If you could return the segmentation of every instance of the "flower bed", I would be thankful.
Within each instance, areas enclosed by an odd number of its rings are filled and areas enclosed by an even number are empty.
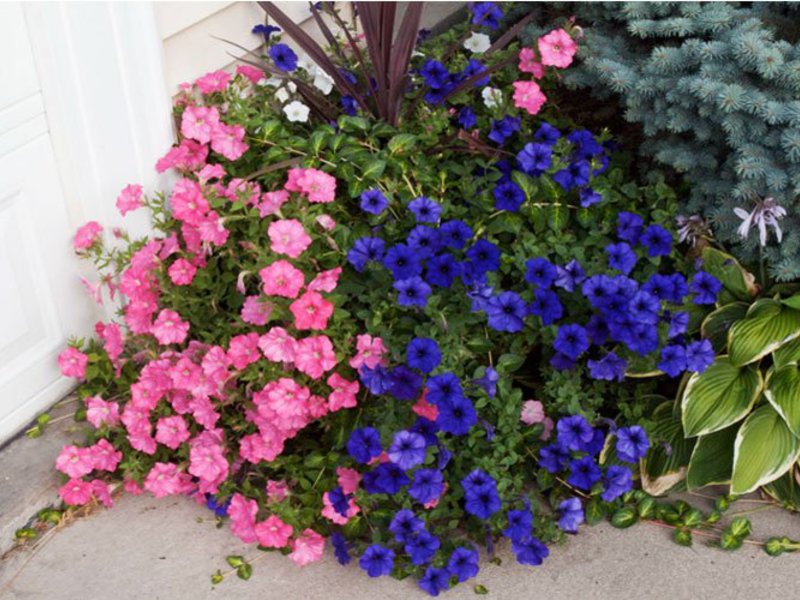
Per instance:
[[[732,286],[730,262],[701,261],[674,243],[675,193],[660,180],[643,186],[627,179],[624,156],[618,156],[610,132],[586,132],[558,110],[559,71],[569,67],[577,50],[576,29],[557,29],[540,38],[535,48],[519,48],[513,31],[490,40],[502,12],[495,3],[475,3],[470,23],[416,45],[419,8],[409,7],[388,60],[376,25],[395,8],[358,4],[367,49],[346,43],[328,59],[273,6],[266,10],[317,61],[298,56],[269,26],[253,30],[266,39],[265,62],[206,75],[184,90],[175,104],[181,139],[156,165],[179,175],[171,192],[146,194],[133,184],[118,197],[119,211],[149,210],[155,233],[137,241],[118,230],[105,238],[99,223],[88,223],[75,236],[75,250],[100,269],[99,281],[86,284],[98,301],[121,297],[120,322],[98,323],[95,339],[75,341],[58,358],[64,374],[81,380],[77,417],[93,425],[84,447],[66,446],[55,465],[68,478],[60,492],[66,505],[111,504],[115,484],[132,494],[188,495],[228,520],[233,534],[262,550],[279,549],[300,566],[320,559],[327,537],[343,565],[355,558],[368,575],[414,576],[432,596],[479,573],[479,550],[507,537],[519,563],[538,565],[549,555],[548,546],[607,516],[619,527],[649,519],[668,520],[685,539],[700,522],[684,508],[660,507],[633,483],[640,478],[649,486],[672,474],[639,421],[661,442],[665,395],[690,394],[678,381],[697,381],[716,364],[714,340],[700,326]],[[237,556],[227,559],[238,576],[249,578],[252,560]],[[738,544],[748,534],[736,528],[728,538]]]

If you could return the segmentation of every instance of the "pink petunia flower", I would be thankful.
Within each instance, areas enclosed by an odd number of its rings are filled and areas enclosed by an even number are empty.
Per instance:
[[[122,452],[115,449],[107,439],[103,438],[93,445],[85,449],[88,455],[94,469],[103,471],[114,472],[121,461],[123,456]]]
[[[336,524],[341,525],[345,525],[354,516],[360,512],[360,509],[352,497],[348,501],[348,509],[345,515],[341,515],[333,506],[329,498],[329,492],[325,492],[323,495],[323,508],[321,511],[321,515]]]
[[[155,437],[156,441],[165,446],[174,450],[178,448],[182,443],[189,439],[190,435],[186,421],[180,416],[174,415],[160,418],[156,425],[156,433]]]
[[[75,251],[84,250],[91,248],[95,242],[99,239],[103,229],[101,225],[95,221],[90,221],[78,229],[73,240],[73,247]]]
[[[102,290],[102,282],[98,282],[94,283],[90,282],[87,278],[81,276],[80,281],[90,298],[97,304],[101,306],[103,305]]]
[[[86,408],[86,420],[96,428],[100,428],[103,424],[113,427],[119,424],[120,420],[119,405],[115,402],[105,401],[99,396],[86,397],[84,401]]]
[[[55,463],[56,469],[66,474],[71,478],[76,479],[88,474],[94,469],[94,465],[91,453],[85,448],[80,448],[73,445],[68,445],[63,447]]]
[[[225,382],[229,376],[228,368],[231,363],[226,351],[222,348],[218,346],[211,346],[203,358],[201,364],[202,369],[204,374],[217,384],[221,384]]]
[[[384,356],[389,352],[380,337],[364,334],[357,336],[357,346],[356,344],[357,353],[355,357],[351,358],[349,362],[350,366],[357,370],[361,368],[362,365],[366,365],[368,369],[373,369],[378,365],[384,363]]]
[[[204,184],[213,179],[221,179],[226,175],[224,168],[219,164],[211,164],[203,167],[197,174],[198,180]]]
[[[412,407],[412,411],[418,415],[434,422],[438,416],[438,407],[435,405],[428,402],[426,398],[427,394],[427,388],[425,388],[422,395]]]
[[[62,375],[79,379],[84,379],[88,362],[88,356],[73,347],[68,347],[59,354],[57,361],[59,365]]]
[[[326,214],[321,214],[315,218],[316,223],[318,223],[323,229],[327,231],[331,231],[335,228],[336,222],[330,215]]]
[[[162,173],[167,170],[173,168],[185,171],[192,171],[199,170],[204,165],[208,155],[209,150],[207,146],[191,139],[185,138],[179,145],[171,148],[166,155],[159,159],[156,164],[156,168],[157,172]]]
[[[268,502],[280,502],[289,496],[289,486],[284,480],[268,480],[266,488]]]
[[[121,192],[116,201],[116,206],[122,216],[125,216],[127,213],[137,209],[142,206],[142,186],[137,184],[128,184]]]
[[[241,317],[244,322],[259,326],[265,325],[268,321],[273,308],[271,304],[258,296],[247,296],[241,310]]]
[[[228,515],[230,519],[232,533],[245,543],[255,543],[257,539],[254,529],[258,510],[258,505],[255,500],[247,499],[239,493],[235,493],[232,497],[228,510]]]
[[[212,135],[220,125],[219,113],[216,107],[194,106],[191,105],[186,107],[182,115],[181,128],[181,134],[188,138],[193,139],[203,144],[207,144],[211,141]]]
[[[244,142],[245,130],[241,125],[235,125],[231,126],[220,123],[215,129],[212,134],[211,141],[211,147],[213,151],[232,161],[240,158],[249,148],[248,144]]]
[[[279,260],[264,268],[259,271],[262,282],[262,287],[264,294],[272,296],[279,296],[287,298],[296,298],[299,292],[303,287],[305,280],[303,272],[296,268],[286,260]]]
[[[299,340],[296,347],[294,362],[297,369],[304,373],[313,379],[318,379],[326,372],[333,368],[337,362],[335,353],[330,339],[326,336],[315,336]]]
[[[299,566],[304,566],[318,560],[322,557],[325,543],[325,539],[319,534],[308,528],[303,531],[302,535],[293,542],[292,546],[293,550],[288,556],[292,560]]]
[[[543,65],[564,68],[568,67],[572,62],[577,50],[577,45],[570,35],[563,29],[556,29],[538,39],[538,46],[542,59],[541,61]]]
[[[332,176],[317,169],[309,168],[304,170],[302,174],[296,181],[296,183],[302,193],[306,195],[310,203],[330,203],[335,199],[336,179]]]
[[[271,250],[276,253],[281,254],[285,254],[291,258],[298,258],[308,247],[312,241],[308,235],[300,222],[295,219],[283,219],[285,220],[274,221],[269,225],[268,232],[271,242]]]
[[[259,336],[256,332],[250,332],[252,333],[235,336],[230,340],[228,352],[228,357],[235,368],[240,370],[257,361],[260,357],[258,350]]]
[[[111,494],[111,486],[105,482],[99,479],[95,479],[90,482],[93,496],[103,504],[105,508],[112,508],[114,504]]]
[[[351,408],[356,406],[357,402],[357,394],[360,389],[360,385],[358,381],[350,381],[341,376],[336,372],[327,378],[327,383],[332,389],[328,397],[328,406],[330,411],[334,412],[343,408]]]
[[[91,483],[78,479],[71,479],[59,489],[59,495],[64,502],[69,505],[76,506],[85,505],[91,501],[93,489]]]
[[[211,211],[204,215],[201,219],[197,226],[199,235],[201,240],[218,246],[222,245],[227,241],[229,234],[228,230],[223,226],[223,219],[215,211]]]
[[[333,312],[334,308],[333,304],[327,301],[317,292],[311,291],[307,291],[290,305],[290,310],[293,314],[295,318],[295,328],[299,330],[323,330],[327,327],[328,321]]]
[[[525,109],[528,112],[533,115],[537,114],[547,99],[536,82],[532,81],[517,81],[512,84],[515,90],[513,97],[514,102],[516,107]]]
[[[532,400],[528,400],[523,403],[521,411],[520,420],[527,425],[531,425],[544,422],[545,414],[543,405],[540,401]]]
[[[277,213],[281,208],[289,199],[289,192],[285,190],[280,190],[278,191],[273,191],[262,194],[260,202],[258,206],[260,217],[264,218],[265,217]]]
[[[173,343],[180,344],[186,339],[189,329],[189,324],[181,319],[179,314],[172,310],[168,309],[163,309],[158,315],[151,328],[151,332],[156,338],[160,344],[165,345]]]
[[[194,82],[203,94],[211,94],[209,93],[224,91],[231,79],[231,75],[223,70],[218,70],[216,71],[210,72],[199,78]]]
[[[210,209],[208,202],[203,196],[199,184],[186,178],[181,178],[175,184],[169,202],[173,215],[176,219],[195,226],[199,225],[203,218]]]
[[[242,75],[248,79],[254,84],[256,84],[260,81],[266,77],[263,71],[259,69],[249,65],[238,65],[235,73]]]
[[[328,292],[332,292],[337,286],[339,277],[342,271],[342,267],[338,267],[320,273],[308,284],[307,289],[311,291]]]
[[[180,286],[191,284],[196,273],[197,269],[194,265],[184,258],[179,258],[168,268],[168,274],[173,283]]]
[[[190,451],[190,464],[188,472],[202,480],[216,482],[220,482],[227,476],[229,465],[225,458],[223,448],[216,444],[202,444],[193,446]]]
[[[303,177],[304,173],[304,169],[298,168],[293,168],[288,170],[287,177],[287,182],[284,187],[288,191],[296,192],[300,192],[301,190],[299,183],[299,180]]]
[[[143,487],[157,498],[180,494],[184,486],[181,475],[176,465],[172,463],[156,462],[146,476]]]
[[[121,329],[119,325],[115,323],[104,324],[99,321],[95,326],[95,330],[99,338],[102,340],[104,348],[114,366],[118,365],[119,358],[123,350],[123,341]]]
[[[293,532],[292,526],[287,524],[275,515],[270,515],[266,520],[255,525],[254,531],[260,545],[269,548],[281,548],[286,547]]]
[[[341,466],[336,469],[339,487],[340,485],[344,493],[349,494],[355,493],[361,480],[361,476],[359,472],[354,469],[342,467]]]
[[[543,77],[545,72],[542,63],[537,61],[534,50],[530,48],[522,48],[519,53],[519,63],[518,67],[520,71],[532,74],[534,78],[539,79]]]
[[[274,362],[285,362],[290,363],[294,361],[297,345],[297,341],[284,329],[280,327],[273,327],[266,333],[260,337],[258,345],[265,357]]]

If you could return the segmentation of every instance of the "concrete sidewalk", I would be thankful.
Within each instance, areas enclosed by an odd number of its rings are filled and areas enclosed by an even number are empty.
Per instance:
[[[185,498],[161,499],[123,496],[112,510],[102,509],[52,534],[34,550],[25,547],[10,553],[0,565],[0,598],[56,600],[224,599],[341,600],[426,598],[412,580],[371,579],[354,564],[340,568],[328,547],[324,561],[301,569],[279,553],[263,553],[241,543],[225,527],[218,530],[211,512]],[[643,523],[623,531],[605,524],[584,529],[563,546],[551,548],[551,555],[540,568],[518,565],[505,547],[500,549],[501,566],[484,561],[480,576],[443,596],[450,598],[475,598],[474,585],[481,584],[488,588],[490,597],[499,599],[644,597],[657,599],[790,597],[797,583],[800,554],[771,558],[759,547],[748,545],[733,554],[704,546],[700,537],[690,549],[671,542],[671,531]],[[50,465],[68,433],[52,431],[44,440],[19,439],[0,452],[0,464],[4,478],[0,496],[4,536],[14,533],[7,510],[15,498],[31,514],[35,512],[30,485],[53,486],[57,481]],[[800,539],[800,517],[776,508],[752,514],[755,535],[762,539],[774,534]],[[218,569],[227,570],[226,555],[258,556],[250,581],[240,581],[234,575],[213,588],[209,576]],[[11,463],[24,459],[28,470],[8,471]],[[739,503],[731,511],[739,511],[759,505]],[[39,490],[38,497],[48,498],[52,493]],[[7,548],[11,540],[6,536],[1,546]],[[692,499],[699,507],[703,499]]]

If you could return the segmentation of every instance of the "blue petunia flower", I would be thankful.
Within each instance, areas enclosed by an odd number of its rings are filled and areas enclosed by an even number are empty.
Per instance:
[[[571,292],[586,279],[585,274],[583,269],[577,260],[573,259],[563,266],[557,266],[557,277],[554,283],[555,286],[565,290]]]
[[[580,500],[574,497],[562,501],[559,506],[559,512],[560,516],[558,522],[559,527],[564,531],[568,533],[578,533],[578,526],[584,522],[584,512]]]
[[[407,244],[412,251],[416,254],[417,258],[422,259],[428,258],[434,255],[440,249],[440,235],[437,229],[424,225],[416,225],[409,233],[407,239]]]
[[[567,483],[577,488],[584,490],[590,490],[592,486],[600,480],[601,474],[601,469],[590,455],[579,458],[575,459],[570,462],[570,473],[567,479]]]
[[[590,166],[587,160],[578,160],[571,163],[565,168],[558,171],[552,177],[565,191],[569,191],[575,187],[581,187],[587,185],[590,180]]]
[[[464,397],[455,397],[447,400],[443,399],[437,403],[438,413],[436,422],[440,429],[445,432],[454,435],[465,435],[477,422],[477,414],[470,400]]]
[[[616,447],[616,452],[619,459],[625,462],[635,463],[645,456],[650,446],[649,440],[644,430],[641,426],[635,425],[618,429],[616,433],[617,438]]]
[[[507,139],[520,130],[520,118],[516,117],[506,116],[499,120],[493,120],[489,133],[487,137],[492,141],[500,145],[504,144]]]
[[[524,327],[524,319],[528,312],[526,304],[516,292],[506,291],[489,299],[486,304],[485,309],[488,318],[487,322],[489,327],[497,331],[513,333],[521,331]]]
[[[420,68],[420,74],[427,86],[434,90],[440,90],[446,87],[450,84],[450,73],[442,63],[436,60],[430,59]]]
[[[381,395],[389,392],[395,384],[395,380],[389,370],[380,364],[370,369],[367,365],[362,365],[359,370],[359,378],[362,384],[374,395]]]
[[[424,529],[424,523],[420,518],[416,517],[412,511],[408,509],[401,509],[396,513],[389,526],[389,531],[394,535],[395,539],[398,543],[404,543],[410,539],[415,535]]]
[[[421,589],[433,597],[438,596],[441,592],[449,589],[450,574],[443,568],[428,567],[418,584]]]
[[[282,31],[279,27],[271,25],[258,24],[252,28],[251,32],[256,35],[260,35],[264,36],[265,40],[268,40],[269,36],[273,33]]]
[[[484,375],[480,378],[472,381],[484,390],[490,398],[494,398],[497,390],[497,383],[499,379],[499,374],[492,366],[486,366]]]
[[[478,60],[473,58],[469,60],[459,79],[459,83],[462,81],[470,78],[486,71],[486,67]],[[490,81],[489,74],[485,77],[479,78],[473,83],[473,87],[484,87],[488,85]]]
[[[372,237],[362,237],[357,240],[352,248],[348,253],[348,260],[351,264],[358,272],[362,272],[369,262],[380,261],[383,259],[385,246],[384,240]]]
[[[529,307],[529,313],[540,317],[544,326],[552,324],[563,316],[563,307],[558,296],[554,291],[540,288],[536,290],[533,301]]]
[[[360,208],[366,212],[376,215],[381,214],[388,206],[388,201],[384,194],[378,189],[375,188],[364,191],[360,196]]]
[[[395,464],[390,462],[386,462],[381,464],[372,471],[373,477],[373,493],[383,493],[393,495],[399,492],[402,488],[410,483],[410,479],[402,468]]]
[[[568,324],[559,327],[554,344],[554,348],[560,353],[574,360],[583,354],[589,347],[589,340],[585,329],[581,326],[577,324]]]
[[[419,276],[422,272],[422,266],[416,252],[409,246],[405,244],[394,244],[387,252],[382,261],[383,265],[392,272],[393,277],[397,280],[408,279],[415,276]]]
[[[690,316],[689,312],[681,311],[670,315],[669,322],[668,337],[672,339],[680,336],[686,333],[688,327]]]
[[[629,304],[629,309],[631,317],[638,322],[653,325],[657,324],[659,317],[658,317],[661,306],[660,300],[647,291],[641,290],[634,295]]]
[[[602,479],[604,490],[601,494],[601,498],[606,502],[610,502],[629,491],[632,487],[632,475],[630,469],[626,467],[617,465],[612,465],[607,470]]]
[[[537,538],[533,536],[529,536],[523,539],[512,541],[512,550],[515,554],[518,562],[524,565],[537,566],[542,564],[544,559],[549,555],[549,551],[545,544]]]
[[[559,473],[564,470],[566,463],[570,457],[568,449],[559,444],[552,444],[541,448],[539,456],[539,465],[550,473],[554,474]]]
[[[618,270],[627,275],[633,270],[638,260],[637,255],[627,243],[623,242],[608,245],[605,250],[609,257],[608,262],[610,268]]]
[[[471,130],[477,126],[477,119],[474,111],[471,106],[465,106],[461,108],[458,114],[458,122],[461,127],[466,130]]]
[[[275,65],[279,69],[286,72],[292,72],[297,68],[298,60],[297,56],[291,48],[287,44],[279,43],[272,46],[269,51],[269,54]]]
[[[521,510],[509,510],[507,515],[508,521],[508,527],[502,532],[506,537],[512,540],[521,540],[531,535],[533,519],[532,513],[528,508]]]
[[[398,291],[398,304],[402,306],[418,306],[422,307],[426,306],[428,297],[432,291],[429,285],[419,276],[415,276],[405,279],[397,280],[393,285],[394,289]]]
[[[371,577],[377,577],[390,574],[393,568],[395,555],[394,551],[377,544],[373,544],[366,549],[359,561],[359,566]]]
[[[494,479],[483,470],[477,467],[461,480],[461,484],[466,490],[469,489],[476,488],[495,483]]]
[[[584,159],[590,159],[603,153],[603,148],[601,144],[597,142],[592,133],[587,130],[576,130],[568,134],[566,139],[575,146],[574,156]]]
[[[622,240],[635,245],[639,243],[639,240],[643,230],[643,220],[641,216],[629,212],[623,211],[618,214],[617,236]]]
[[[589,187],[584,187],[579,192],[580,207],[587,208],[597,204],[603,201],[603,197],[600,193]]]
[[[449,288],[458,276],[461,270],[457,261],[450,253],[445,253],[427,260],[425,278],[429,284],[445,288]]]
[[[516,161],[517,165],[522,172],[530,176],[537,177],[550,169],[552,165],[552,147],[546,143],[528,143],[523,148],[516,156]]]
[[[473,25],[485,26],[495,30],[499,27],[503,14],[496,2],[483,1],[473,3],[470,8],[473,16],[471,21]]]
[[[417,223],[435,223],[439,220],[441,212],[441,208],[439,204],[433,200],[427,197],[422,196],[416,198],[409,203],[408,208],[414,215]]]
[[[421,504],[425,504],[439,498],[444,490],[444,479],[442,473],[436,469],[418,469],[413,476],[413,481],[408,490],[410,496]]]
[[[693,302],[698,305],[711,304],[715,304],[719,292],[722,288],[722,283],[715,277],[704,271],[700,270],[694,276],[689,288],[694,295]]]
[[[437,433],[439,429],[435,422],[423,417],[418,417],[417,419],[410,429],[410,431],[421,434],[425,439],[427,446],[436,445],[438,441]]]
[[[478,552],[473,549],[462,547],[454,549],[447,564],[447,570],[450,575],[456,577],[459,582],[464,582],[476,576],[479,571],[479,559]]]
[[[460,380],[457,376],[450,372],[446,372],[430,377],[426,382],[427,392],[426,398],[429,403],[436,405],[446,401],[463,398],[464,396]]]
[[[407,362],[409,366],[425,373],[429,373],[435,369],[440,363],[441,359],[441,352],[438,345],[435,340],[428,338],[414,338],[408,345],[406,354],[407,358]]]
[[[676,377],[686,370],[687,366],[686,350],[684,346],[678,345],[668,345],[661,350],[661,359],[657,367],[671,377]]]
[[[658,225],[654,224],[647,227],[640,236],[639,243],[647,248],[649,257],[667,256],[672,252],[672,244],[673,238],[669,231]]]
[[[392,443],[388,450],[388,456],[390,461],[406,471],[425,462],[427,444],[424,437],[419,434],[404,430],[395,433]]]
[[[556,425],[557,439],[560,446],[573,451],[585,451],[586,447],[591,443],[594,435],[594,429],[582,415],[573,415],[559,420]]]
[[[440,546],[440,540],[435,536],[424,530],[407,540],[404,548],[406,553],[410,556],[412,564],[419,566],[431,562],[433,558]]]
[[[620,382],[624,380],[626,370],[628,365],[627,361],[623,359],[613,352],[610,352],[600,360],[588,360],[587,364],[589,368],[590,377],[597,380],[617,381]]]
[[[344,566],[351,562],[351,558],[349,552],[350,546],[344,536],[338,532],[331,533],[331,539],[335,556],[340,565]]]
[[[560,130],[545,122],[542,124],[534,135],[534,139],[551,146],[555,144],[561,136]]]
[[[497,270],[500,265],[500,257],[501,253],[496,245],[484,239],[479,239],[467,250],[466,255],[473,265],[475,269],[481,272],[492,272]]]
[[[470,514],[484,520],[490,517],[501,509],[501,500],[498,494],[495,482],[493,481],[482,486],[475,486],[465,489],[465,511]]]
[[[345,494],[341,486],[337,486],[328,492],[328,498],[332,506],[337,513],[346,518],[350,505],[349,507],[350,494]]]
[[[349,95],[343,95],[340,101],[343,111],[346,115],[353,116],[357,115],[358,109],[358,103],[354,97]]]
[[[452,249],[462,249],[470,238],[473,236],[473,231],[466,223],[460,220],[451,220],[443,223],[439,228],[443,245]]]
[[[382,450],[379,431],[371,427],[356,429],[350,435],[347,445],[348,452],[355,461],[362,464],[367,464],[375,457],[381,454]]]
[[[509,179],[504,179],[499,181],[493,190],[493,194],[495,201],[495,208],[498,210],[505,210],[511,212],[518,212],[520,208],[526,199],[524,191],[515,183]]]
[[[560,352],[554,353],[549,362],[550,366],[557,370],[562,371],[566,371],[570,370],[574,368],[576,364],[575,360],[571,358]]]
[[[544,258],[539,257],[526,260],[526,272],[524,277],[525,281],[532,285],[544,288],[548,288],[554,283],[558,276],[558,272],[555,266]]]
[[[698,373],[702,373],[710,366],[714,363],[715,357],[715,353],[709,339],[693,341],[686,349],[686,356],[687,370]]]
[[[399,365],[390,372],[391,384],[388,391],[394,397],[399,400],[414,400],[418,398],[420,389],[422,385],[422,376],[403,365]]]

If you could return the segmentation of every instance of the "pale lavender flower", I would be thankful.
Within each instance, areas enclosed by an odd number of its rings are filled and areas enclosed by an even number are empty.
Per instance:
[[[692,215],[688,217],[679,214],[676,219],[678,229],[679,243],[687,242],[693,246],[697,244],[698,240],[702,238],[709,237],[711,233],[708,223],[699,215]]]
[[[782,207],[772,197],[768,197],[756,203],[756,205],[750,213],[741,208],[734,208],[735,214],[743,220],[737,231],[740,236],[745,239],[748,237],[751,227],[757,226],[759,231],[759,239],[761,246],[766,246],[768,235],[768,227],[773,227],[778,243],[782,242],[782,231],[779,225],[778,221],[786,215],[786,210]]]

